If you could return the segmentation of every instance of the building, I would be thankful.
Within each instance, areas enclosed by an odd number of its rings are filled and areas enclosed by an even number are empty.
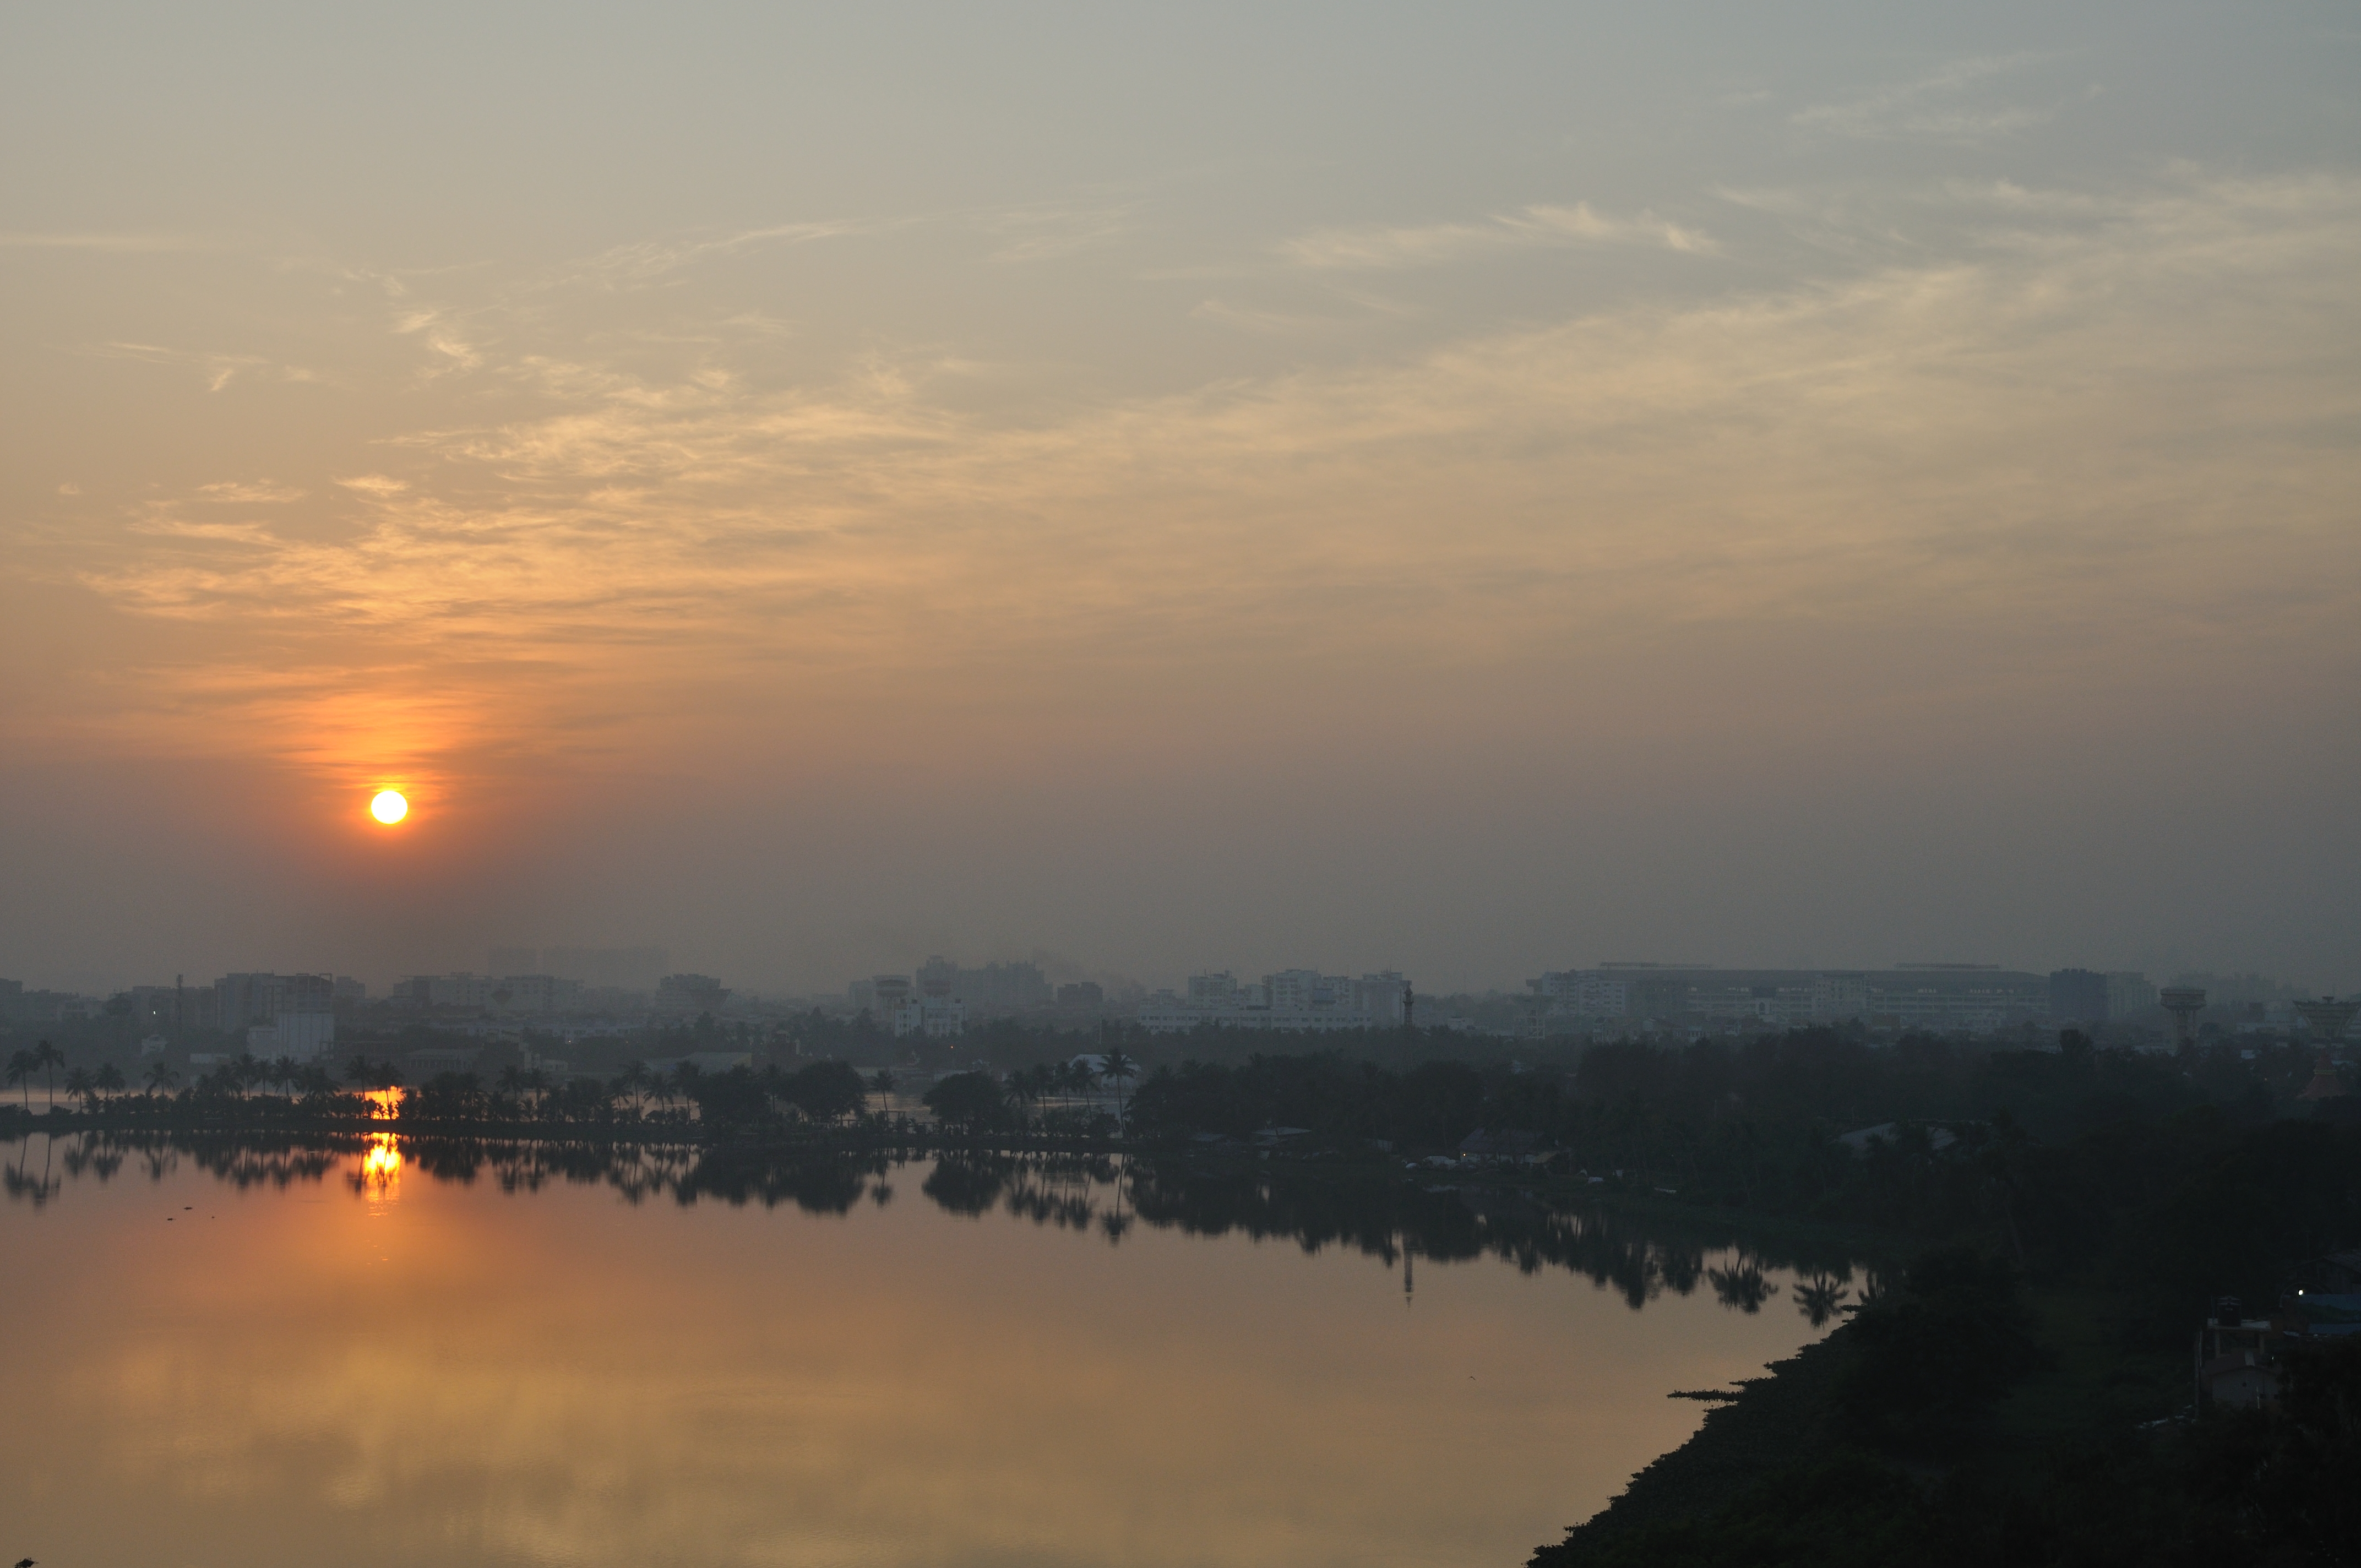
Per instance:
[[[126,1009],[129,1016],[141,1026],[175,1034],[185,1029],[214,1027],[216,1016],[216,990],[212,986],[189,987],[176,982],[172,985],[135,985],[110,1001],[110,1011],[119,1006]]]
[[[2110,979],[2105,973],[2081,969],[2062,969],[2049,974],[2049,1017],[2051,1022],[2061,1026],[2077,1024],[2093,1026],[2106,1023],[2110,1017]]]
[[[582,987],[573,981],[547,974],[513,974],[503,977],[492,992],[491,1002],[501,1013],[531,1016],[551,1016],[576,1010],[579,1004]]]
[[[1313,1033],[1401,1026],[1409,1018],[1411,985],[1399,971],[1386,970],[1357,977],[1323,975],[1316,970],[1298,969],[1268,973],[1258,983],[1241,983],[1226,971],[1190,976],[1185,995],[1161,990],[1140,1004],[1137,1017],[1144,1028],[1161,1033],[1183,1032],[1206,1025]]]
[[[939,955],[930,957],[917,971],[917,987],[922,993],[958,997],[980,1016],[999,1016],[1052,1004],[1056,992],[1037,963],[1017,961],[990,962],[973,969],[955,965]]]
[[[488,970],[497,976],[543,975],[571,981],[581,988],[646,992],[653,989],[669,967],[664,948],[649,947],[604,948],[600,948],[497,946],[488,950]]]
[[[445,1073],[466,1073],[473,1071],[480,1053],[478,1048],[465,1047],[428,1047],[410,1051],[402,1058],[405,1075],[412,1084],[423,1084]]]
[[[1571,1021],[1619,1019],[1628,1015],[1631,990],[1622,979],[1577,970],[1552,971],[1527,982],[1539,999],[1542,1012],[1547,1016]]]
[[[2107,1017],[2113,1021],[2122,1021],[2158,1006],[2158,990],[2138,971],[2110,971],[2107,975]]]
[[[921,1036],[929,1038],[953,1037],[962,1034],[968,1009],[960,998],[930,993],[906,998],[890,1014],[892,1030],[896,1037]]]
[[[1056,994],[1057,1003],[1062,1007],[1080,1007],[1097,1008],[1103,1006],[1105,1000],[1104,989],[1098,982],[1086,981],[1059,986]]]
[[[541,948],[537,961],[511,966],[491,966],[509,972],[544,972],[587,988],[643,992],[652,991],[669,968],[666,950],[657,947],[593,948],[557,947]]]
[[[280,1012],[270,1022],[250,1025],[246,1032],[247,1052],[259,1058],[269,1059],[283,1057],[300,1059],[316,1058],[333,1052],[335,1037],[335,1014],[330,1009]]]
[[[693,973],[665,975],[658,983],[653,1012],[657,1017],[691,1018],[706,1014],[718,1014],[730,993],[716,978]]]
[[[880,974],[866,980],[855,980],[848,989],[849,1000],[855,1012],[868,1012],[873,1020],[889,1023],[917,990],[909,977],[896,974]]]
[[[489,1007],[499,982],[491,976],[463,971],[443,975],[405,977],[394,989],[394,999],[420,1008],[458,1008],[480,1011]]]
[[[255,1025],[273,1022],[280,1013],[333,1013],[335,999],[336,977],[324,974],[234,973],[218,979],[214,985],[215,1026],[233,1033]]]
[[[2026,1021],[2046,1022],[2050,1015],[2049,983],[2043,976],[2003,970],[1996,965],[1935,963],[1900,965],[1890,970],[1742,970],[1620,961],[1587,970],[1554,970],[1526,983],[1534,994],[1532,1033],[1585,1033],[1611,1025],[1789,1028],[1855,1021],[1894,1028],[1953,1033],[1987,1033]]]

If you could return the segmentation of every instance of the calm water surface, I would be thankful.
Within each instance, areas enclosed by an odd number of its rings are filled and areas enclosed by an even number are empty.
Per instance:
[[[1647,1239],[1510,1199],[1411,1187],[1358,1198],[1259,1179],[986,1162],[717,1168],[690,1157],[520,1155],[384,1144],[317,1152],[119,1146],[39,1135],[1,1146],[11,1201],[1,1204],[0,1560],[80,1564],[1513,1564],[1616,1494],[1631,1472],[1692,1432],[1703,1408],[1665,1395],[1750,1376],[1821,1332],[1799,1310],[1796,1273],[1728,1247]]]

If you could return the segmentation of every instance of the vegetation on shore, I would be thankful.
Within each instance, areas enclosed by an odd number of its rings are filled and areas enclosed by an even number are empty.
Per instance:
[[[1835,1188],[1821,1201],[1879,1222],[1888,1234],[1939,1242],[1851,1310],[1853,1321],[1711,1413],[1696,1439],[1642,1472],[1608,1510],[1533,1554],[1533,1568],[1876,1563],[2172,1564],[2352,1563],[2361,1550],[2361,1338],[2328,1343],[2290,1358],[2278,1410],[2195,1409],[2190,1355],[2191,1332],[2220,1296],[2267,1310],[2306,1260],[2361,1238],[2361,1130],[2338,1118],[2268,1118],[2235,1094],[2170,1108],[2169,1097],[2133,1096],[2059,1143],[2038,1141],[2007,1120],[1982,1140],[1871,1152],[1889,1163],[1887,1190],[1855,1201]],[[2194,1080],[2188,1065],[2131,1062],[2117,1073]]]

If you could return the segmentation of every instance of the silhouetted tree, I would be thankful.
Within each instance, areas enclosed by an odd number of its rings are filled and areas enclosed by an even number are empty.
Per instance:
[[[944,1124],[973,1134],[997,1124],[1005,1104],[1002,1087],[987,1072],[972,1071],[950,1075],[930,1087],[922,1101]]]
[[[49,1041],[45,1039],[38,1042],[33,1052],[35,1064],[44,1072],[45,1092],[54,1101],[53,1069],[65,1066],[66,1058],[62,1051]]]
[[[867,1089],[857,1069],[846,1062],[832,1059],[807,1064],[785,1079],[783,1096],[807,1116],[818,1122],[834,1122],[859,1112],[866,1102]]]

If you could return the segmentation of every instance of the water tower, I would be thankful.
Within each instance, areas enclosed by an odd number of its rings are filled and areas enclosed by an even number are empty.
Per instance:
[[[2169,986],[2158,992],[2158,1004],[2172,1014],[2175,1046],[2187,1046],[2193,1043],[2195,1033],[2194,1016],[2205,1008],[2207,992],[2202,988],[2184,986]]]
[[[2334,996],[2325,996],[2317,1001],[2301,1001],[2294,1003],[2294,1010],[2311,1034],[2321,1043],[2332,1042],[2340,1038],[2357,1013],[2361,1013],[2361,1004],[2337,1001]]]

